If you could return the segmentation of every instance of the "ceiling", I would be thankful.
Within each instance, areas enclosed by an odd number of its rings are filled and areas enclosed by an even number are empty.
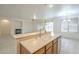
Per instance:
[[[62,16],[74,14],[79,14],[79,10],[78,12],[79,8],[79,4],[66,4],[68,5],[64,4],[53,4],[55,5],[51,8],[48,7],[48,5],[44,4],[45,5],[41,4],[1,4],[0,7],[0,17],[10,17],[15,18],[28,19],[33,19],[33,15],[36,14],[36,17],[39,19],[43,19],[50,18],[58,16]]]

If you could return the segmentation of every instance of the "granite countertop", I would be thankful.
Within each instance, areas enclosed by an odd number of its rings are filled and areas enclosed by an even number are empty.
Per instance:
[[[39,37],[34,38],[26,40],[20,41],[21,45],[23,45],[30,53],[34,53],[35,52],[46,45],[47,44],[54,40],[60,36],[59,34],[52,34],[54,35],[48,34],[44,34],[46,35],[42,35],[41,38]]]

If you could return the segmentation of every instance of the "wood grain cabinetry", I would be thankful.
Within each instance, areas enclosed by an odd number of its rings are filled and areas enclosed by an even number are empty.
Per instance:
[[[24,45],[20,44],[20,54],[58,54],[59,52],[59,41],[60,37],[59,37],[57,38],[56,38],[47,44],[45,45],[41,48],[36,51],[36,50],[33,52],[31,52],[26,49],[28,47],[23,47],[26,45],[22,46]],[[34,45],[34,47],[35,47],[35,46]]]
[[[46,54],[52,54],[53,50],[52,43],[51,41],[50,43],[46,45]]]
[[[52,42],[48,43],[46,46],[46,50],[47,50],[52,46]]]
[[[44,47],[40,49],[33,54],[45,54],[45,47]]]
[[[57,54],[58,52],[58,42],[55,42],[53,45],[53,54]]]
[[[53,47],[51,46],[50,48],[46,50],[46,54],[52,54],[53,52]]]
[[[29,54],[29,52],[24,46],[20,45],[20,50],[21,48],[20,53],[21,54]]]
[[[46,47],[46,54],[57,54],[58,52],[58,39],[55,39],[55,40],[49,43]],[[48,49],[47,50],[47,48],[48,48]]]
[[[49,43],[40,49],[33,53],[34,54],[57,54],[58,52],[58,39],[55,39],[55,40]],[[28,54],[31,53],[27,51],[29,50],[25,50],[27,49],[21,45],[20,46],[20,53],[23,54]]]

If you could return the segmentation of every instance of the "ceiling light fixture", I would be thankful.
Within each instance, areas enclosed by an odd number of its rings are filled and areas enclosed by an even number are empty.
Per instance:
[[[66,20],[70,22],[72,21],[70,20]]]
[[[9,20],[5,19],[3,19],[2,22],[9,23]]]
[[[48,7],[51,8],[54,6],[51,4],[49,4]]]
[[[34,13],[33,18],[36,19],[36,14],[35,15]]]

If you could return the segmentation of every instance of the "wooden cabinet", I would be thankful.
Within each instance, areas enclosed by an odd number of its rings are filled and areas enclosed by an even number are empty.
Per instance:
[[[47,44],[43,47],[40,49],[34,52],[33,54],[58,54],[58,39],[56,39],[51,42]],[[23,54],[28,54],[31,53],[27,51],[29,50],[25,50],[27,49],[21,45],[20,46],[20,53]]]
[[[58,54],[60,54],[61,46],[61,35],[58,39]]]
[[[50,42],[50,43],[46,45],[46,54],[52,54],[53,50],[52,49],[52,42]]]
[[[55,42],[53,45],[53,54],[57,54],[58,52],[58,42]]]
[[[45,54],[45,47],[44,47],[40,49],[33,54]]]
[[[26,48],[21,45],[20,46],[20,50],[21,48],[20,53],[21,54],[29,54],[29,52]]]
[[[48,43],[46,46],[46,50],[47,50],[52,46],[52,42]]]
[[[58,54],[58,39],[56,39],[54,40],[48,44],[46,46],[46,54]]]
[[[50,48],[46,50],[46,54],[52,54],[53,52],[53,47],[50,47]]]
[[[58,39],[55,39],[55,40],[47,44],[47,45],[36,52],[34,53],[37,54],[58,54]]]

